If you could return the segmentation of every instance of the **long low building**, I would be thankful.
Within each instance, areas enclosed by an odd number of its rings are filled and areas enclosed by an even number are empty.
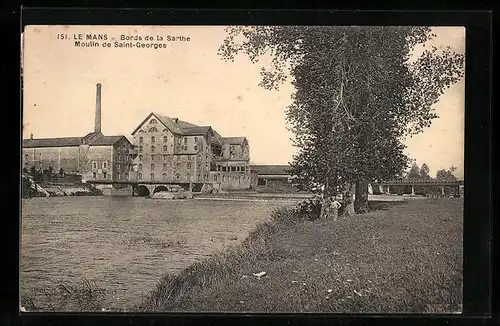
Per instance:
[[[289,171],[290,167],[289,165],[251,165],[250,167],[251,171],[255,171],[257,178],[256,186],[282,186],[289,185],[290,178],[291,176]]]

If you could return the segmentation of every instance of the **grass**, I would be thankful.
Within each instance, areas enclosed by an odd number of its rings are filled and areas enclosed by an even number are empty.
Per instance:
[[[283,312],[391,313],[452,313],[461,311],[462,291],[462,199],[443,199],[413,201],[403,204],[371,203],[375,211],[347,219],[310,221],[286,209],[275,212],[271,222],[259,225],[241,245],[205,261],[197,263],[176,275],[165,275],[156,286],[133,310],[138,311]],[[260,278],[252,274],[265,271],[266,275]]]

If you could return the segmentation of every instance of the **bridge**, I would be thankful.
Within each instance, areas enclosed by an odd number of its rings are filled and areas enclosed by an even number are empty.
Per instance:
[[[199,192],[203,187],[206,183],[182,183],[159,181],[148,181],[114,180],[87,180],[86,183],[96,185],[111,185],[113,186],[118,185],[127,186],[131,186],[131,190],[132,196],[136,195],[141,196],[148,196],[160,191],[168,191],[168,188],[172,186],[180,186],[186,190],[195,192]]]
[[[444,195],[445,191],[444,192],[445,187],[452,187],[457,189],[458,194],[460,187],[464,186],[464,180],[454,180],[456,181],[448,180],[436,180],[434,179],[430,180],[420,179],[415,180],[392,180],[377,182],[372,183],[372,187],[375,186],[380,186],[382,194],[384,192],[382,187],[386,187],[385,193],[390,194],[390,186],[407,186],[411,187],[411,194],[414,195],[415,193],[414,186],[424,186],[441,187],[441,194]]]

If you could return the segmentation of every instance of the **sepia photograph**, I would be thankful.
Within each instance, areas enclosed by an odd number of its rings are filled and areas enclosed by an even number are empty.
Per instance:
[[[457,26],[301,26],[259,25],[241,26],[27,25],[21,34],[22,125],[19,272],[20,312],[291,313],[410,314],[460,314],[463,310],[463,252],[465,65],[466,27]]]

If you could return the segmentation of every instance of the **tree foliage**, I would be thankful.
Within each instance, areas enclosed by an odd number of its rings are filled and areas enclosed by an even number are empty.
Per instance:
[[[409,180],[419,180],[421,179],[421,175],[419,166],[415,163],[413,163],[408,173],[407,178]]]
[[[429,174],[430,170],[427,164],[425,163],[423,163],[420,169],[420,177],[423,179],[430,179],[430,175]]]
[[[448,169],[441,169],[437,171],[436,176],[436,180],[447,181],[456,181],[457,179],[454,174],[455,170],[456,172],[456,167],[452,167]]]
[[[426,42],[435,36],[428,27],[276,26],[239,26],[227,28],[227,36],[219,50],[223,59],[233,61],[238,54],[247,55],[254,64],[263,56],[271,56],[270,67],[262,67],[260,86],[269,89],[277,89],[291,75],[296,91],[286,112],[288,124],[295,136],[294,145],[298,147],[298,152],[290,163],[295,180],[302,189],[319,190],[328,195],[334,195],[354,183],[365,183],[400,176],[410,161],[404,153],[403,137],[421,132],[436,116],[432,106],[446,89],[463,77],[464,56],[453,52],[448,48],[443,51],[433,48],[427,50],[415,61],[409,61],[413,47]]]

